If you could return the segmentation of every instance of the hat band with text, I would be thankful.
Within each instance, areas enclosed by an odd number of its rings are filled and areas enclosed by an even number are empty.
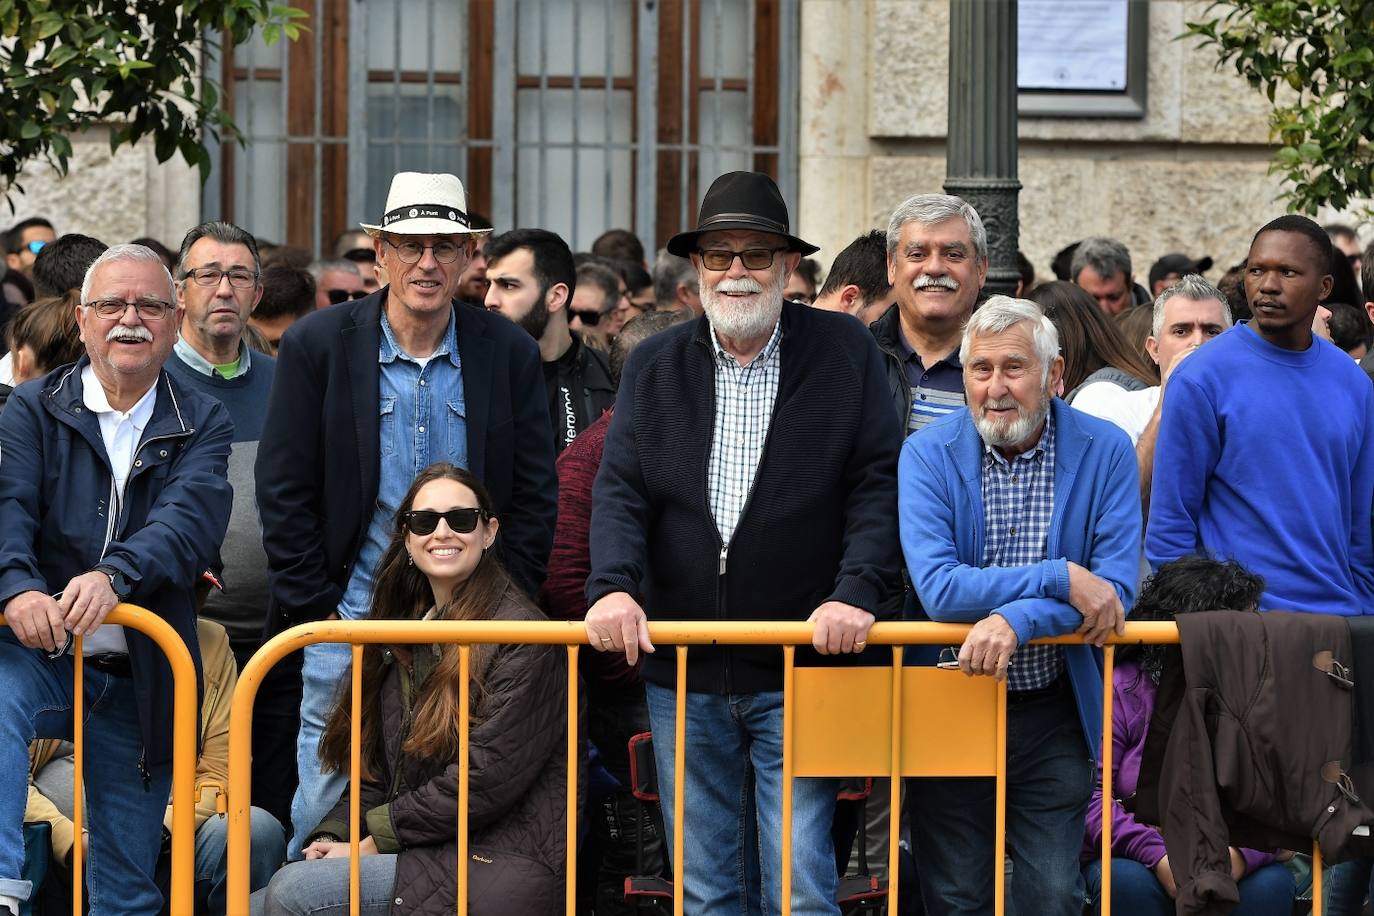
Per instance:
[[[467,214],[462,211],[452,207],[433,204],[417,204],[391,210],[384,214],[382,221],[383,228],[399,221],[411,219],[440,219],[458,223],[465,228],[470,228]]]

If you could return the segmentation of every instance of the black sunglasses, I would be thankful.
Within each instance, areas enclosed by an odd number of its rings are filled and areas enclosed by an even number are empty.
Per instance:
[[[584,326],[595,326],[600,322],[602,315],[600,311],[580,310],[569,310],[572,316],[579,318]]]
[[[331,304],[340,304],[351,299],[356,300],[366,297],[369,294],[364,290],[358,290],[350,291],[342,289],[330,288],[325,290],[328,299]]]
[[[432,534],[437,527],[440,517],[446,522],[450,530],[456,533],[469,533],[475,530],[479,519],[485,521],[488,517],[487,513],[479,508],[454,508],[442,512],[431,510],[413,510],[405,513],[403,517],[407,528],[411,533],[422,536]]]

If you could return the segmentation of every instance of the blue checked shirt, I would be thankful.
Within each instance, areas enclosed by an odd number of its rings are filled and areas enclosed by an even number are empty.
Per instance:
[[[1054,446],[1053,415],[1050,411],[1039,444],[1009,461],[1000,452],[985,443],[981,480],[986,535],[982,565],[1004,567],[1031,565],[1046,559],[1047,541],[1054,504]],[[1048,687],[1060,676],[1064,665],[1061,647],[1052,645],[1019,646],[1013,657],[1008,674],[1008,689],[1015,691]]]
[[[715,356],[715,404],[714,427],[708,466],[709,505],[723,544],[728,546],[745,506],[764,447],[779,386],[781,324],[780,320],[765,346],[748,365],[742,366],[721,346],[713,328],[711,337]]]

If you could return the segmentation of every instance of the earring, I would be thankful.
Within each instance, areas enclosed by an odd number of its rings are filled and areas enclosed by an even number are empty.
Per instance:
[[[407,560],[408,566],[414,566],[413,556],[407,551]]]

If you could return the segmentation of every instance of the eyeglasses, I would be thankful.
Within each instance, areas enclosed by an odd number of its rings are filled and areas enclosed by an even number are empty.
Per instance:
[[[569,310],[571,316],[580,319],[582,325],[590,327],[598,325],[602,317],[602,313],[598,311],[582,310],[573,310]]]
[[[698,249],[698,253],[707,269],[714,271],[724,271],[730,268],[735,258],[739,258],[746,269],[759,270],[769,268],[773,263],[776,253],[788,250],[784,248],[756,248],[739,251],[724,249]]]
[[[402,262],[408,264],[414,264],[420,261],[426,249],[432,251],[434,258],[438,263],[445,264],[454,262],[464,246],[450,240],[440,241],[427,246],[415,241],[394,242],[389,238],[384,238],[385,243],[394,249]]]
[[[143,298],[130,302],[113,298],[84,303],[84,307],[92,309],[97,317],[106,320],[116,320],[122,318],[130,306],[134,307],[139,318],[146,320],[161,320],[173,306],[167,302],[152,298]]]
[[[183,276],[183,280],[189,278],[198,286],[208,288],[218,287],[222,278],[227,276],[232,287],[243,289],[255,287],[258,278],[256,274],[248,270],[236,269],[225,271],[211,267],[205,267],[188,270]]]
[[[488,520],[488,514],[480,508],[454,508],[443,512],[432,510],[413,510],[405,513],[403,517],[407,528],[411,533],[422,536],[432,534],[437,527],[440,517],[446,522],[450,530],[456,533],[469,533],[475,530],[479,520]]]
[[[331,288],[324,290],[330,303],[335,305],[340,304],[346,301],[360,299],[365,297],[369,294],[364,290],[348,290]]]

